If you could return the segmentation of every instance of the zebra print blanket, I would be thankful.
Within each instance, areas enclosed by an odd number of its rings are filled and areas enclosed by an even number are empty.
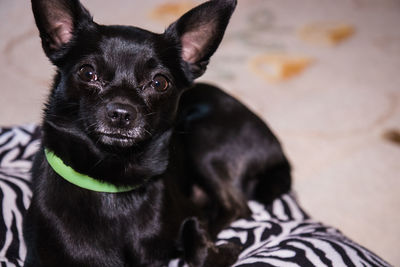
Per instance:
[[[243,250],[238,261],[234,266],[242,267],[249,266],[348,266],[389,266],[389,264],[368,250],[345,237],[337,230],[312,220],[298,205],[293,194],[288,194],[273,202],[271,206],[265,207],[255,202],[248,202],[253,214],[250,220],[238,220],[219,234],[218,242],[234,242],[243,245]],[[3,220],[0,220],[0,260],[1,266],[22,266],[26,251],[21,230],[24,213],[29,205],[31,196],[29,174],[32,158],[39,144],[40,131],[35,125],[10,128],[0,128],[0,206]],[[169,266],[174,267],[186,265],[178,259],[170,262]]]

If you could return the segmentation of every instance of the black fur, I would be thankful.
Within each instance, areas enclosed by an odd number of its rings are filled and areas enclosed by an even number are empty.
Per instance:
[[[185,14],[162,34],[155,34],[139,28],[124,26],[105,26],[94,23],[89,13],[77,0],[32,0],[32,6],[45,53],[58,69],[44,113],[42,146],[35,158],[32,171],[34,188],[32,202],[25,221],[25,233],[28,249],[25,266],[161,266],[173,258],[182,257],[192,266],[229,266],[235,262],[240,249],[232,244],[217,246],[213,244],[216,234],[235,219],[250,215],[246,201],[253,198],[267,205],[276,197],[290,189],[290,167],[275,136],[261,120],[235,99],[215,87],[204,84],[193,84],[193,80],[204,73],[210,57],[217,49],[236,4],[236,0],[214,0],[206,2]],[[99,193],[80,188],[62,179],[49,165],[44,156],[44,147],[52,151],[76,171],[118,186],[137,186],[135,190],[123,193]]]

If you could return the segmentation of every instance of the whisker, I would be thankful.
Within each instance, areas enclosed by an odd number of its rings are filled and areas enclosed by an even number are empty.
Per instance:
[[[151,137],[152,135],[152,133],[148,130],[145,128],[143,128],[145,132],[149,134]]]
[[[148,113],[144,115],[145,117],[150,116],[158,113],[156,112],[150,112],[152,113]]]

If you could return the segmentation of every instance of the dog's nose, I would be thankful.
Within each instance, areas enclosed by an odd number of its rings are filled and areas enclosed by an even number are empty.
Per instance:
[[[120,103],[112,103],[114,102],[107,104],[106,109],[106,114],[108,119],[112,126],[117,127],[128,127],[135,121],[137,114],[136,108],[131,105]]]

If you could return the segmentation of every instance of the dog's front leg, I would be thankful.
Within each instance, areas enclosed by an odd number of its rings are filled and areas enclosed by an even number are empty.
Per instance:
[[[230,266],[235,263],[240,252],[240,247],[234,244],[229,243],[218,246],[214,244],[205,230],[201,226],[197,218],[192,217],[185,220],[181,225],[179,241],[179,246],[183,253],[183,258],[190,266],[197,267],[210,267],[212,266],[217,267]]]

